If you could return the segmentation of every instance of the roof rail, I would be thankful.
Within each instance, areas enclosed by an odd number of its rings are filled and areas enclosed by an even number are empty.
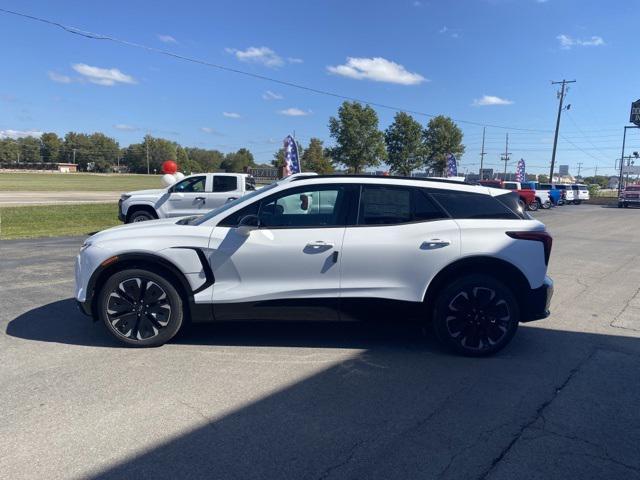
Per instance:
[[[289,181],[295,181],[313,178],[313,179],[334,178],[360,178],[392,180],[411,180],[443,183],[473,185],[473,184],[469,182],[445,178],[423,177],[395,176],[391,175],[387,176],[359,174],[335,174],[311,175],[310,173],[304,174],[294,174],[296,176],[286,177],[292,179]]]

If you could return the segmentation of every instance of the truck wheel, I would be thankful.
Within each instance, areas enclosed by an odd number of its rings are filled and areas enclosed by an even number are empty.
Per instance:
[[[149,212],[145,210],[138,210],[131,214],[127,223],[132,223],[146,221],[155,219],[154,218],[154,216]]]
[[[112,335],[121,342],[131,346],[148,347],[162,345],[171,339],[180,329],[183,319],[183,302],[181,296],[171,283],[161,276],[151,271],[140,269],[128,269],[113,274],[104,284],[97,299],[97,314]]]
[[[575,200],[574,203],[576,205],[580,205],[582,201],[583,200]]]
[[[547,201],[541,204],[541,206],[543,209],[547,209],[551,208],[552,204],[550,200],[547,200]]]
[[[440,292],[435,303],[433,324],[436,335],[443,344],[452,350],[466,356],[486,356],[495,353],[508,344],[517,330],[520,316],[518,304],[511,290],[501,282],[490,276],[479,274],[471,274],[454,281]]]
[[[539,208],[539,203],[537,199],[536,199],[528,205],[528,209],[531,211],[537,211]]]

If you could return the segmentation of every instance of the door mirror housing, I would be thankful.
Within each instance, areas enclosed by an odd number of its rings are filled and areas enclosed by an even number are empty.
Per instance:
[[[260,226],[259,216],[251,214],[253,215],[247,215],[241,218],[236,228],[237,231],[240,235],[247,236],[249,235],[251,231],[258,229]]]

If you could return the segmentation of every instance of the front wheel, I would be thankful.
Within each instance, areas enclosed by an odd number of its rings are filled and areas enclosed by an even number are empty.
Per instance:
[[[534,200],[528,205],[528,209],[531,211],[537,211],[539,208],[539,204],[538,200]]]
[[[153,220],[154,216],[149,212],[145,210],[138,210],[134,212],[133,212],[129,218],[128,223],[135,223],[145,221]]]
[[[547,200],[547,201],[541,204],[541,207],[546,210],[551,208],[552,204],[550,200]]]
[[[181,327],[183,318],[183,302],[181,296],[171,283],[157,273],[141,269],[129,269],[115,273],[106,281],[99,294],[97,304],[97,313],[111,334],[118,340],[130,346],[148,347],[162,345],[171,339]]]
[[[520,316],[518,304],[511,290],[501,282],[492,277],[480,274],[472,274],[460,278],[441,291],[435,303],[433,322],[435,332],[439,340],[446,346],[455,352],[467,356],[487,356],[499,351],[509,343],[517,330]]]

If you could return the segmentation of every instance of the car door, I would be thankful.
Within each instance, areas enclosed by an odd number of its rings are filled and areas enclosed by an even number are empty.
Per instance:
[[[207,203],[208,209],[218,208],[229,201],[237,198],[242,195],[242,187],[239,183],[243,178],[236,175],[231,175],[217,174],[217,173],[212,176],[212,189],[207,195]]]
[[[407,186],[363,185],[361,189],[357,224],[347,226],[342,249],[341,303],[348,305],[350,300],[366,297],[408,301],[415,302],[422,301],[427,284],[436,273],[458,256],[460,249],[458,225],[433,200],[425,189]]]
[[[349,205],[353,202],[353,187],[339,184],[330,184],[288,188],[253,203],[223,220],[213,229],[210,248],[215,249],[211,261],[215,282],[213,290],[214,313],[217,319],[249,318],[280,320],[290,318],[337,319],[336,307],[339,294],[341,251]],[[236,227],[240,218],[249,214],[258,216],[260,226],[244,236]]]
[[[167,216],[171,217],[202,214],[208,211],[206,203],[206,175],[199,175],[186,178],[171,187],[169,197],[166,206],[166,210]]]

